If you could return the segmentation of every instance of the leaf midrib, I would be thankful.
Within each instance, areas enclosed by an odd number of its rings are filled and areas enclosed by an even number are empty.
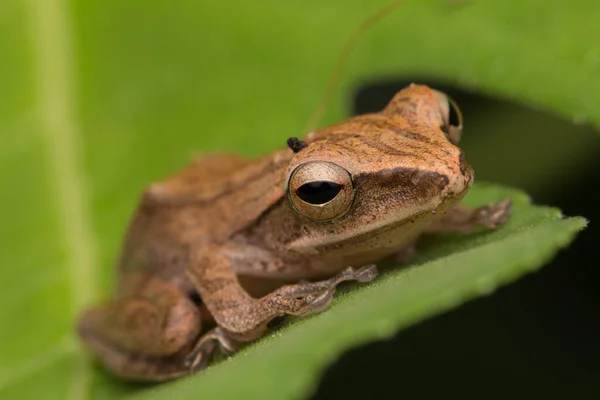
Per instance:
[[[65,247],[67,274],[71,281],[71,315],[74,316],[94,299],[96,293],[94,280],[97,276],[96,259],[96,241],[92,227],[88,192],[80,155],[80,130],[76,115],[75,56],[70,38],[74,37],[72,33],[69,8],[66,0],[28,1],[33,55],[35,67],[35,111],[39,113],[40,131],[45,137],[48,146],[49,180],[55,184],[57,211],[62,230],[58,234],[63,237]],[[68,388],[67,399],[76,400],[88,397],[91,368],[88,359],[81,355],[73,371]],[[66,352],[75,347],[70,345],[65,347],[61,343],[72,340],[68,338],[56,344],[59,351],[53,360],[60,360],[63,346]],[[54,354],[52,348],[49,353]]]

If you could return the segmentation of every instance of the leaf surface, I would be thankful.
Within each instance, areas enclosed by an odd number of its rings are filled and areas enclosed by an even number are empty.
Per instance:
[[[5,0],[0,15],[0,134],[3,140],[0,150],[2,190],[0,211],[2,252],[0,259],[0,397],[9,399],[40,398],[98,399],[148,395],[146,390],[121,384],[97,368],[80,351],[72,335],[75,318],[84,306],[109,293],[122,236],[142,187],[186,164],[198,151],[231,150],[255,157],[283,144],[287,137],[300,135],[323,92],[343,44],[355,26],[386,3],[382,1],[245,2],[240,0],[189,2],[107,0],[99,2]],[[529,1],[519,3],[482,1],[465,2],[411,1],[385,19],[359,41],[322,124],[341,120],[347,113],[346,99],[357,81],[411,72],[440,78],[599,125],[600,43],[586,40],[595,27],[600,4],[594,1]],[[421,262],[408,270],[394,269],[380,281],[366,288],[357,287],[340,296],[329,312],[289,326],[207,372],[148,394],[156,398],[191,395],[201,391],[233,395],[243,388],[251,392],[296,397],[309,392],[323,367],[346,348],[382,337],[488,291],[540,266],[586,224],[581,218],[561,219],[556,210],[529,206],[518,192],[482,185],[468,200],[478,204],[511,193],[522,201],[508,227],[490,235],[443,238],[423,251]],[[235,386],[225,382],[227,375],[240,377]]]

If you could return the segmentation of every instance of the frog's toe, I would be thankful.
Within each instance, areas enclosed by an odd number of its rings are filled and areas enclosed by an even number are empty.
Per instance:
[[[208,365],[211,359],[210,355],[206,353],[202,352],[198,352],[191,355],[184,360],[184,367],[191,372],[197,372],[205,369]]]
[[[355,271],[354,276],[355,280],[362,283],[366,283],[372,281],[377,277],[378,273],[376,265],[372,264],[362,267]]]
[[[485,217],[486,225],[490,228],[494,229],[498,228],[504,224],[508,219],[511,213],[512,209],[512,203],[511,199],[507,198],[502,201],[487,208]]]
[[[186,358],[184,362],[185,367],[193,371],[198,371],[205,368],[214,356],[217,349],[217,344],[222,353],[228,356],[233,354],[238,349],[236,344],[221,328],[217,327],[206,333],[200,338],[192,351]]]
[[[330,288],[332,289],[327,290],[319,295],[313,296],[308,296],[307,299],[310,305],[309,313],[318,313],[323,311],[328,308],[332,301],[334,292],[335,292],[335,288]]]

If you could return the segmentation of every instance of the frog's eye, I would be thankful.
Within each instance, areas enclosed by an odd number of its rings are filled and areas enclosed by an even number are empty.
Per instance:
[[[294,209],[305,217],[315,221],[326,221],[343,216],[349,209],[353,201],[354,193],[351,176],[345,169],[334,163],[322,161],[315,161],[302,164],[293,171],[288,186],[288,197]]]
[[[447,135],[450,141],[454,144],[458,144],[462,136],[463,120],[461,111],[456,102],[445,94],[441,92],[434,90],[440,109],[444,124],[440,127]]]

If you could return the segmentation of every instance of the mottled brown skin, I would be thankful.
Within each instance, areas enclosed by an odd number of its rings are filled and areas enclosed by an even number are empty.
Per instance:
[[[87,311],[80,320],[79,332],[85,344],[111,371],[127,379],[157,381],[175,378],[204,368],[217,349],[232,354],[241,344],[261,337],[271,321],[285,315],[302,315],[326,309],[339,282],[350,280],[368,282],[376,277],[376,267],[368,264],[397,253],[406,258],[420,233],[443,230],[469,231],[478,226],[496,228],[504,222],[510,210],[510,201],[473,210],[457,205],[470,187],[474,176],[461,150],[453,143],[460,136],[448,125],[448,106],[443,95],[424,86],[413,85],[399,92],[382,112],[359,116],[308,135],[304,145],[278,150],[256,161],[229,154],[202,157],[183,171],[146,189],[128,232],[119,268],[119,281],[113,301]],[[328,203],[317,205],[301,200],[297,191],[305,182],[328,180],[342,185],[339,194]],[[289,283],[255,299],[239,281],[251,277],[255,287],[261,282]]]

